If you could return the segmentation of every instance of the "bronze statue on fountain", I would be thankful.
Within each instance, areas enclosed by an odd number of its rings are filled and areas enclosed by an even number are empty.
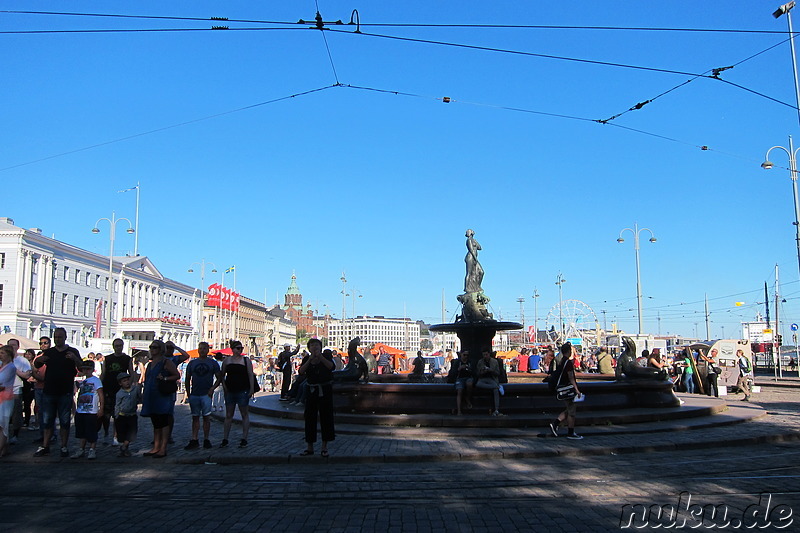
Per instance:
[[[370,376],[376,374],[377,364],[368,346],[364,351],[366,356],[361,355],[358,350],[358,346],[362,343],[360,337],[356,337],[350,341],[348,348],[348,362],[346,366],[340,370],[332,372],[334,383],[352,383],[357,382],[366,383],[370,381]]]
[[[632,380],[636,379],[659,380],[666,380],[668,377],[666,370],[650,367],[644,367],[638,364],[636,358],[636,350],[635,343],[627,336],[622,338],[624,348],[622,353],[618,358],[615,372],[617,380]]]
[[[492,341],[497,331],[517,329],[521,329],[522,325],[515,322],[502,322],[496,321],[486,307],[490,300],[483,290],[482,285],[484,270],[478,259],[478,253],[482,248],[474,237],[475,233],[472,229],[467,229],[466,234],[467,254],[465,258],[466,272],[463,293],[456,298],[462,306],[461,314],[457,315],[454,323],[433,325],[430,331],[455,332],[461,341],[461,348],[469,351],[470,364],[475,365],[484,350],[492,351]]]

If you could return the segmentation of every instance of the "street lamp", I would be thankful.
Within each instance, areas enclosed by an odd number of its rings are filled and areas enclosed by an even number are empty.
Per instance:
[[[115,212],[112,211],[112,217],[109,219],[104,217],[97,220],[94,227],[91,231],[94,234],[99,234],[100,230],[97,226],[104,220],[110,223],[110,244],[109,267],[108,294],[108,302],[106,308],[107,336],[108,340],[112,338],[112,294],[114,281],[113,278],[113,264],[114,248],[116,229],[116,224],[121,221],[126,221],[130,227],[125,231],[129,234],[135,233],[130,220],[126,218],[115,218]]]
[[[539,294],[535,287],[532,297],[534,302],[534,338],[533,340],[534,344],[538,342],[538,313],[537,300],[540,295]]]
[[[648,242],[655,243],[657,239],[654,236],[653,232],[648,228],[638,228],[638,224],[634,224],[634,229],[628,228],[621,229],[617,242],[621,243],[625,242],[622,236],[625,231],[629,231],[633,233],[634,237],[635,262],[636,266],[636,284],[637,294],[638,316],[638,334],[641,335],[643,328],[642,299],[639,252],[640,248],[640,233],[647,230],[651,236]]]
[[[352,296],[352,309],[351,326],[350,331],[351,329],[350,337],[353,338],[357,335],[355,333],[356,329],[355,321],[356,317],[356,293],[358,293],[358,298],[363,298],[363,294],[358,290],[354,288],[351,288],[351,293],[348,293],[347,296]]]
[[[560,337],[563,343],[565,333],[564,329],[563,314],[563,305],[562,286],[566,281],[563,277],[562,273],[558,273],[557,280],[555,283],[558,287],[559,293],[559,309],[560,331]]]
[[[798,203],[797,172],[797,154],[800,149],[795,150],[793,146],[793,141],[791,136],[789,136],[789,148],[778,146],[774,146],[767,151],[764,162],[760,165],[763,169],[768,170],[772,169],[774,165],[769,159],[770,152],[776,148],[782,150],[788,155],[789,161],[790,178],[792,182],[794,203],[795,217],[794,223],[796,236],[795,237],[797,249],[798,261],[798,266],[800,269],[800,207]]]
[[[798,82],[798,75],[795,50],[794,41],[794,35],[793,31],[790,11],[795,7],[795,1],[791,1],[780,6],[772,15],[776,19],[785,14],[788,22],[789,38],[792,61],[796,98],[796,102],[798,109],[798,118],[800,121],[800,85]]]
[[[211,271],[213,273],[217,273],[216,264],[209,262],[207,263],[204,258],[199,262],[192,263],[187,271],[189,273],[193,273],[194,271],[192,267],[196,265],[200,266],[201,285],[200,290],[200,303],[198,323],[200,341],[205,341],[205,329],[203,328],[202,319],[205,286],[204,282],[206,265],[209,265],[213,267]]]
[[[340,279],[343,285],[342,291],[342,320],[341,333],[342,341],[341,348],[345,349],[347,345],[347,341],[345,335],[346,313],[346,295],[347,297],[346,284],[347,282],[344,270]]]

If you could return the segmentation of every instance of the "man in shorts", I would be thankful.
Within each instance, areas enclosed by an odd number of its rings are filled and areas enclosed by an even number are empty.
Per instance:
[[[190,450],[199,448],[199,438],[200,417],[203,416],[204,448],[209,449],[213,446],[209,440],[210,426],[210,418],[212,410],[212,399],[208,394],[213,385],[215,379],[219,377],[220,369],[219,364],[212,358],[208,358],[209,346],[207,342],[200,342],[198,346],[199,357],[190,361],[186,369],[185,388],[189,395],[189,401],[192,417],[192,438],[184,449]]]
[[[45,427],[43,441],[35,453],[35,458],[50,454],[49,442],[54,428],[54,418],[58,416],[60,427],[61,451],[61,457],[69,457],[68,444],[71,412],[73,404],[74,387],[74,380],[81,363],[80,353],[74,348],[66,345],[67,331],[63,328],[55,328],[53,335],[54,346],[44,351],[42,355],[34,360],[34,366],[38,369],[45,365],[47,369],[44,377],[43,400],[43,423]]]

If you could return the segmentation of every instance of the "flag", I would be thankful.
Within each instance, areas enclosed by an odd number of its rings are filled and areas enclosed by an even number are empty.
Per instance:
[[[233,292],[231,295],[232,300],[231,301],[231,305],[230,307],[233,312],[238,312],[240,305],[240,293]]]
[[[138,189],[139,188],[138,184],[137,186],[134,186],[134,187],[122,190],[119,190],[118,193],[122,193],[127,192]]]
[[[221,307],[224,309],[231,310],[231,289],[223,287],[221,289]]]
[[[219,284],[215,283],[208,287],[208,292],[207,305],[211,306],[220,307],[220,290],[221,288]]]
[[[103,303],[103,299],[99,299],[97,305],[95,312],[95,327],[94,338],[101,338],[101,330]]]
[[[235,265],[234,265],[225,270],[225,272],[226,274],[235,271]]]

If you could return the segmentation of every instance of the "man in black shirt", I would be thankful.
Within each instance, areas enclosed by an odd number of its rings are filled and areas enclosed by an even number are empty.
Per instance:
[[[116,402],[116,393],[120,390],[120,386],[117,376],[123,372],[133,376],[133,361],[131,357],[123,352],[124,345],[124,341],[118,338],[114,340],[112,344],[114,352],[105,357],[105,362],[100,378],[103,385],[104,401],[103,419],[102,423],[106,439],[108,434],[111,416],[113,415]],[[114,445],[118,444],[115,427],[114,438]]]
[[[300,347],[299,343],[294,350],[291,350],[291,345],[287,343],[284,346],[284,350],[279,355],[277,361],[278,370],[282,372],[282,383],[281,388],[280,401],[289,401],[288,392],[291,385],[292,369],[292,363],[291,358],[298,354]]]
[[[54,428],[54,419],[57,415],[59,419],[61,447],[61,457],[69,457],[69,451],[67,446],[69,438],[70,421],[74,392],[74,379],[81,364],[80,352],[66,344],[67,331],[63,328],[55,328],[53,335],[54,346],[46,350],[34,362],[34,366],[39,369],[46,364],[43,393],[43,411],[44,437],[41,445],[34,454],[35,458],[50,454],[49,444]]]

